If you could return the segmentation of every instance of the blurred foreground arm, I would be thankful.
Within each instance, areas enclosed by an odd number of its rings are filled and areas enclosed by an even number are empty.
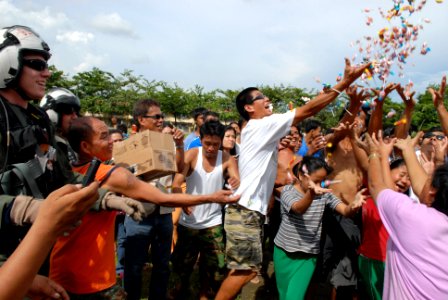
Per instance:
[[[57,237],[69,229],[81,219],[84,214],[88,211],[98,198],[98,183],[93,183],[87,187],[81,189],[72,185],[67,185],[51,193],[41,205],[36,220],[19,246],[0,269],[0,299],[23,299],[32,284],[46,296],[51,298],[68,299],[67,295],[61,287],[50,280],[36,275],[39,268],[47,256]]]

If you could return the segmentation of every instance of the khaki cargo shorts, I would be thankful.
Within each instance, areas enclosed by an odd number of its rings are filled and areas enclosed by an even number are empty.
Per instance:
[[[262,227],[264,223],[265,216],[258,212],[250,210],[237,204],[227,206],[224,221],[224,227],[226,235],[226,261],[228,269],[244,270],[255,269],[257,270],[261,268],[262,258]]]

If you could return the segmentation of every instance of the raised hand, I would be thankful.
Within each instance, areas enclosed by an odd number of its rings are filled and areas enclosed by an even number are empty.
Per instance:
[[[415,91],[410,92],[408,95],[406,95],[405,90],[399,83],[398,86],[396,88],[397,93],[399,94],[403,101],[406,108],[406,109],[411,110],[413,110],[416,104],[414,99]]]
[[[396,140],[396,138],[392,138],[387,141],[389,142],[385,142],[383,139],[383,133],[381,129],[378,134],[378,138],[377,139],[374,135],[372,138],[372,141],[378,146],[379,152],[382,157],[389,157],[393,150],[394,144]]]
[[[313,194],[320,195],[326,193],[332,192],[332,190],[327,188],[322,188],[322,187],[311,180],[308,174],[304,174],[308,179],[308,188],[312,190],[315,193]]]
[[[366,68],[370,68],[371,62],[366,63],[358,66],[351,66],[350,60],[347,58],[345,58],[345,66],[344,73],[342,81],[343,82],[347,83],[349,85],[362,75]]]
[[[350,203],[350,209],[355,212],[358,210],[366,203],[366,199],[368,196],[364,194],[367,190],[366,188],[359,190],[358,192],[355,196],[355,197],[354,201]]]
[[[362,101],[371,96],[364,90],[366,89],[359,89],[357,85],[355,84],[356,85],[352,85],[346,89],[345,93],[349,96],[351,106],[361,105]]]
[[[431,95],[433,99],[434,107],[443,106],[444,106],[444,97],[446,86],[446,76],[443,76],[439,89],[437,91],[432,88],[429,88],[428,90]]]
[[[417,135],[413,138],[412,139],[409,135],[406,139],[397,139],[394,145],[397,148],[404,152],[405,151],[414,151],[416,146],[419,142],[424,133],[421,131],[417,133]]]

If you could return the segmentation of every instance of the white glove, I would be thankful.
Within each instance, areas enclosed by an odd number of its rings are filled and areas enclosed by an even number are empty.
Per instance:
[[[142,220],[145,215],[145,210],[141,202],[131,198],[119,196],[112,192],[108,192],[103,198],[101,202],[101,209],[117,210],[125,212],[128,215],[134,220],[138,222]]]
[[[19,195],[15,197],[11,210],[10,217],[12,222],[17,225],[22,226],[26,224],[32,224],[35,220],[39,210],[42,200],[37,200],[30,196]]]

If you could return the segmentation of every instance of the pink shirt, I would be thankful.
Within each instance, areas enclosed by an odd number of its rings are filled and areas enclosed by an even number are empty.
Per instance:
[[[381,218],[390,236],[387,246],[385,278],[384,282],[383,299],[448,299],[448,217],[434,209],[418,203],[414,203],[408,196],[388,189],[379,192],[377,203]]]

